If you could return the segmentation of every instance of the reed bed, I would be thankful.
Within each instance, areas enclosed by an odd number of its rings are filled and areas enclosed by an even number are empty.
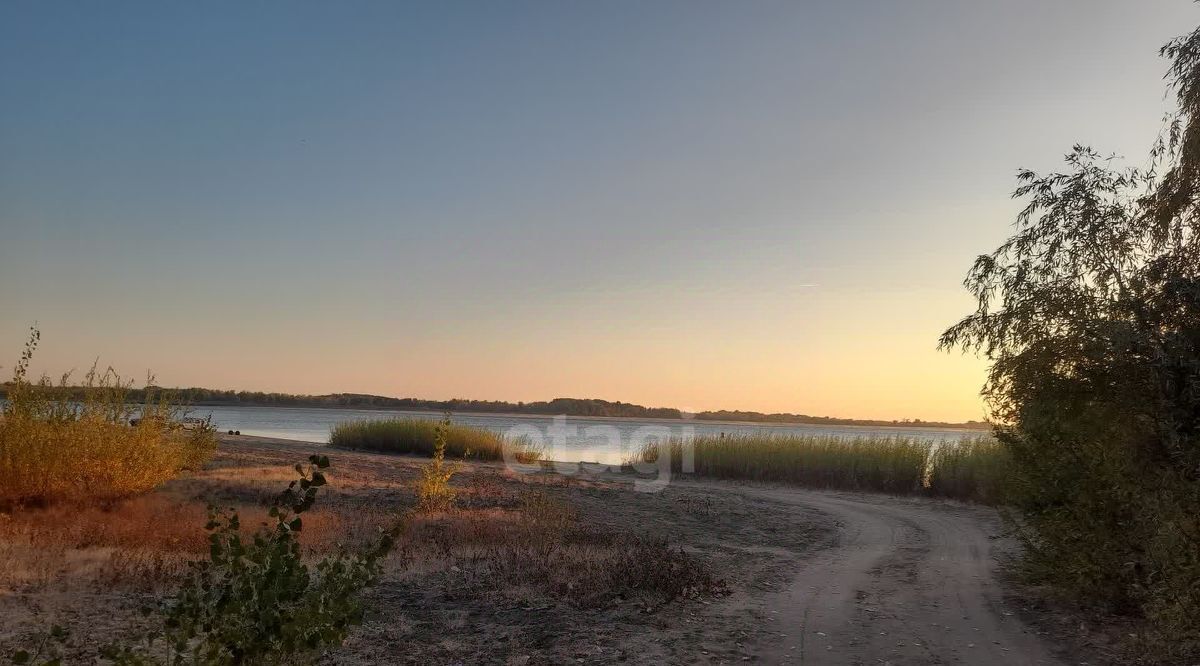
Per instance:
[[[439,421],[410,417],[339,423],[332,429],[329,444],[334,447],[355,450],[433,456]],[[521,462],[531,462],[539,457],[540,452],[531,449],[523,442],[510,441],[490,430],[462,425],[451,424],[446,426],[445,455],[454,458],[470,458],[493,461],[503,459],[506,448],[510,448]]]
[[[685,456],[684,442],[676,440],[669,443],[674,473],[683,473],[685,457],[692,459],[691,473],[705,477],[784,482],[820,488],[936,496],[997,504],[1001,500],[1000,487],[1005,471],[1005,459],[999,445],[989,438],[960,442],[937,442],[898,436],[867,436],[848,439],[840,437],[784,434],[754,435],[700,436],[692,439],[690,455]],[[652,443],[639,454],[637,462],[656,462],[660,448]]]
[[[1011,473],[1009,453],[995,438],[983,436],[952,443],[947,442],[935,447],[930,453],[929,472],[924,491],[928,494],[935,496],[963,499],[989,504],[999,504],[1004,501],[1007,481]]]

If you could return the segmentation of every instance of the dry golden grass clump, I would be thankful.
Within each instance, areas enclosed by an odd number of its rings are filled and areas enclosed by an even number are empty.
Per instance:
[[[196,461],[202,448],[195,435],[169,432],[161,424],[145,421],[136,426],[116,424],[92,414],[84,414],[74,420],[50,421],[7,413],[0,425],[0,474],[6,481],[0,488],[0,503],[12,504],[29,502],[40,503],[68,499],[90,499],[107,500],[130,496],[149,491]]]
[[[100,374],[94,366],[82,387],[70,387],[66,375],[57,387],[44,377],[34,383],[27,380],[28,367],[40,336],[35,328],[7,387],[7,400],[0,418],[0,505],[37,504],[65,500],[107,501],[147,492],[186,468],[197,468],[215,451],[216,441],[212,429],[202,422],[185,431],[179,424],[180,408],[164,397],[135,406],[126,400],[131,385],[110,369]]]

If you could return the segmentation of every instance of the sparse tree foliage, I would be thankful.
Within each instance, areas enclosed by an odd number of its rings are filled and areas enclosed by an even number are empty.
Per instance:
[[[978,309],[942,334],[941,345],[982,352],[992,363],[984,393],[1017,469],[1009,497],[1023,511],[1031,571],[1111,608],[1145,615],[1168,653],[1195,654],[1200,646],[1200,486],[1200,210],[1200,37],[1200,30],[1164,46],[1162,54],[1171,60],[1168,79],[1180,106],[1152,151],[1152,167],[1146,170],[1122,169],[1090,148],[1077,145],[1067,157],[1066,171],[1047,175],[1021,170],[1014,196],[1025,201],[1013,237],[991,254],[979,257],[964,283],[978,301]]]

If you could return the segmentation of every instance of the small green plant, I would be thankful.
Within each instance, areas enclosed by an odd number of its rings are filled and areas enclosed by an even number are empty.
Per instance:
[[[459,471],[458,463],[445,461],[447,433],[451,426],[450,415],[446,414],[435,429],[432,459],[422,467],[417,489],[419,510],[432,511],[445,510],[453,504],[457,492],[448,484],[454,474]]]
[[[309,663],[316,660],[324,649],[341,644],[351,627],[361,623],[364,611],[361,593],[373,583],[400,530],[401,522],[382,532],[374,544],[360,552],[327,557],[310,569],[304,562],[298,537],[303,527],[302,515],[313,507],[320,488],[326,484],[325,471],[330,465],[327,457],[313,455],[307,465],[296,465],[298,476],[279,497],[269,512],[275,524],[263,527],[249,539],[243,538],[238,513],[209,506],[209,559],[193,563],[192,570],[176,595],[161,607],[162,628],[149,633],[134,644],[113,644],[100,651],[101,658],[119,666],[171,665],[226,666]],[[48,661],[35,661],[65,635],[56,627],[34,655],[24,651],[12,655],[14,663],[47,665],[60,663],[56,654]]]

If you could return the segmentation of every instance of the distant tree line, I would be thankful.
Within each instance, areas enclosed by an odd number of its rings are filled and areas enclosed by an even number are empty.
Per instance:
[[[989,429],[992,425],[985,421],[970,421],[959,423],[936,421],[924,421],[920,419],[883,420],[855,419],[806,415],[789,413],[773,413],[767,414],[751,411],[723,410],[701,412],[695,415],[695,419],[704,420],[802,424],[811,425],[843,425],[895,427],[900,426],[929,427],[960,427],[980,429]]]
[[[153,386],[142,389],[129,389],[129,400],[142,402],[168,392],[173,400],[194,406],[247,406],[379,409],[416,411],[449,411],[459,413],[497,413],[602,417],[681,419],[685,415],[677,408],[649,407],[623,402],[598,399],[558,398],[549,401],[517,402],[460,399],[440,400],[389,397],[365,394],[345,393],[311,395],[271,392],[222,390],[195,387],[168,389]],[[986,422],[951,423],[914,420],[863,420],[782,413],[765,414],[757,412],[720,410],[700,412],[694,415],[696,420],[831,425],[954,427],[989,428]],[[86,389],[82,387],[59,389],[72,392],[76,398],[83,399]],[[8,383],[0,385],[0,398],[6,395]]]

